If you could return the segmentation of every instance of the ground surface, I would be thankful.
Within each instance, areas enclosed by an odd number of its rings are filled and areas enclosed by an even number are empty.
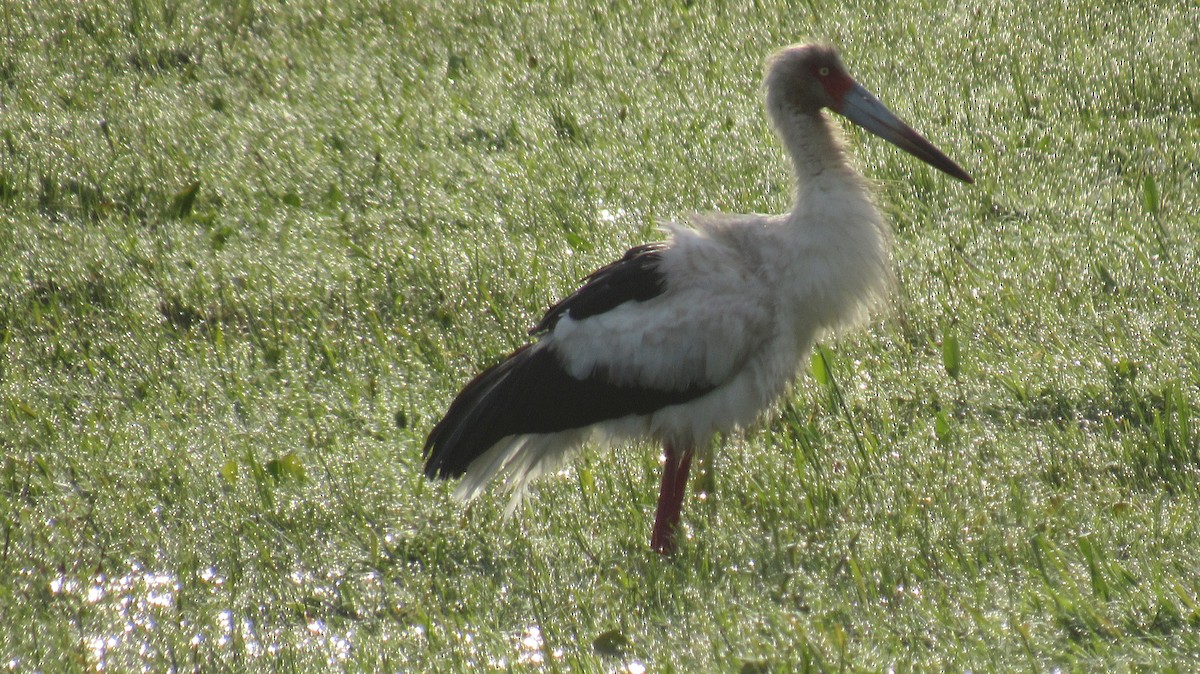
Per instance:
[[[146,2],[4,3],[0,30],[0,669],[27,670],[467,671],[1194,671],[1200,667],[1200,263],[1200,12],[1194,3],[870,3],[496,3]],[[419,474],[421,441],[461,383],[524,340],[524,328],[588,271],[692,210],[779,211],[788,208],[789,173],[760,110],[758,72],[771,48],[813,37],[837,43],[856,76],[978,178],[965,187],[858,131],[849,144],[895,228],[897,285],[892,308],[858,333],[824,341],[818,368],[760,428],[725,440],[703,498],[686,502],[687,537],[678,556],[664,560],[646,548],[657,483],[654,447],[585,453],[566,474],[540,483],[520,518],[503,522],[501,493],[465,508]]]

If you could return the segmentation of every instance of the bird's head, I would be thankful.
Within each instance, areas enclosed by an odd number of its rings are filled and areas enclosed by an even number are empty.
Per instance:
[[[784,48],[771,55],[767,61],[764,85],[769,105],[780,110],[804,114],[814,114],[822,108],[836,110],[843,105],[845,93],[855,85],[834,47],[822,44],[803,44]]]
[[[974,182],[970,175],[922,136],[897,117],[873,95],[850,76],[835,48],[822,44],[793,45],[775,52],[767,61],[764,83],[767,106],[777,124],[784,124],[791,115],[816,115],[822,108],[828,108],[875,135],[891,143],[943,172],[967,183]]]

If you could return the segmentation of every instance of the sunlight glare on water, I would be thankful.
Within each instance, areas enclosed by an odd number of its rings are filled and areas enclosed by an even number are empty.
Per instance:
[[[606,208],[600,208],[597,213],[597,220],[603,224],[612,224],[625,217],[627,214],[626,210],[620,208],[613,210]]]
[[[199,653],[236,654],[249,659],[276,658],[289,651],[322,655],[330,668],[338,668],[352,657],[356,637],[354,624],[333,620],[319,612],[306,613],[300,622],[274,623],[251,607],[224,607],[215,604],[198,622],[177,619],[177,611],[185,584],[216,590],[230,583],[217,567],[198,567],[193,578],[183,581],[173,572],[147,569],[141,562],[130,561],[125,571],[116,576],[103,573],[81,578],[63,572],[47,582],[49,593],[93,606],[94,622],[90,623],[80,642],[86,654],[86,669],[93,671],[124,671],[131,662],[157,650],[164,639],[161,630],[184,631],[183,640]],[[511,665],[539,668],[564,658],[564,649],[548,645],[540,627],[536,623],[510,633],[511,655],[492,664],[503,669]],[[324,579],[300,570],[288,576],[290,581],[304,585],[314,597],[331,592]],[[645,674],[647,668],[638,661],[629,661],[610,671],[620,674]],[[417,625],[403,631],[407,638],[419,640],[424,637],[424,627]],[[381,582],[378,576],[370,573],[361,579],[367,589]],[[474,635],[467,633],[461,636],[469,651],[474,647]]]
[[[516,664],[528,666],[540,666],[546,662],[545,646],[540,627],[536,625],[532,625],[525,628],[518,637],[516,645],[517,651]],[[555,660],[560,660],[565,652],[560,648],[554,648],[549,655]],[[498,660],[493,660],[491,664],[498,668],[508,668],[507,658],[502,658]]]
[[[136,631],[143,633],[157,629],[159,612],[173,607],[180,585],[175,576],[169,573],[146,571],[139,562],[130,562],[130,572],[113,579],[102,573],[90,578],[86,584],[64,574],[50,580],[49,589],[53,595],[79,596],[88,604],[101,605],[108,598],[119,619],[116,629],[107,633],[84,635],[83,641],[92,657],[96,672],[108,669],[108,653],[121,645],[123,640]]]

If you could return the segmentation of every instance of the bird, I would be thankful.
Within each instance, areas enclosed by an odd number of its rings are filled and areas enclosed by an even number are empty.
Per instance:
[[[529,332],[533,339],[467,383],[429,433],[423,451],[425,475],[431,479],[462,478],[453,495],[464,501],[476,498],[494,478],[513,494],[504,515],[512,515],[533,479],[560,470],[575,452],[593,440],[608,445],[647,438],[662,445],[663,474],[649,547],[663,555],[675,552],[688,473],[696,451],[710,452],[714,438],[748,427],[771,410],[794,383],[817,338],[861,324],[886,297],[892,279],[890,230],[876,206],[869,183],[851,166],[839,126],[823,111],[829,110],[958,180],[973,184],[973,178],[851,77],[835,48],[821,42],[786,46],[766,58],[763,88],[767,117],[793,165],[793,208],[780,215],[700,214],[685,224],[665,223],[666,240],[636,245],[615,261],[589,274],[572,294],[552,305]]]

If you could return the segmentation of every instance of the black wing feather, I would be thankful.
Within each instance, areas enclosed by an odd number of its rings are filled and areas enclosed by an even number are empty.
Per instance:
[[[473,379],[452,403],[444,418],[433,428],[424,446],[425,474],[432,478],[460,477],[471,463],[504,437],[565,431],[631,415],[645,415],[667,406],[687,402],[714,389],[709,384],[693,384],[682,390],[665,390],[614,383],[603,368],[582,379],[575,378],[564,369],[553,347],[536,348],[528,344]],[[565,314],[577,320],[601,314],[629,301],[644,301],[662,294],[666,282],[659,269],[665,243],[649,243],[629,249],[622,258],[590,274],[580,289],[551,307],[530,333],[550,332]]]
[[[681,390],[664,390],[612,383],[602,370],[584,379],[576,379],[564,369],[552,348],[538,348],[528,345],[513,353],[504,361],[484,371],[468,384],[451,405],[446,415],[432,430],[424,446],[425,474],[431,478],[460,477],[472,462],[503,438],[515,435],[549,433],[585,427],[597,423],[630,415],[645,415],[667,406],[686,402],[713,390],[711,385],[693,385]]]
[[[540,322],[530,330],[531,334],[551,330],[565,313],[577,320],[603,313],[629,301],[646,301],[661,294],[665,288],[665,279],[658,268],[661,261],[661,254],[667,244],[657,242],[640,245],[629,249],[622,258],[591,273],[579,289],[547,310]]]

